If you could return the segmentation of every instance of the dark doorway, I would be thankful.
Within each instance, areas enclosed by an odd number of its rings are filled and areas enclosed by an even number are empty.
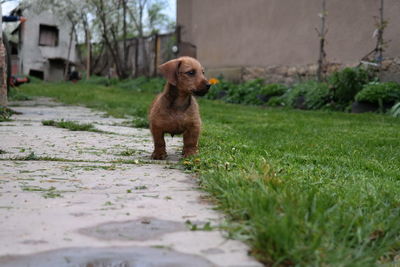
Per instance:
[[[44,72],[42,71],[36,70],[32,70],[32,68],[29,72],[29,74],[30,76],[38,78],[42,80],[44,79]]]

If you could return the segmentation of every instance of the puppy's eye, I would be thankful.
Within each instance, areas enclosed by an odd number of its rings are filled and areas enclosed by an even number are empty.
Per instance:
[[[184,73],[190,76],[194,76],[196,74],[195,70],[192,70],[190,71]]]

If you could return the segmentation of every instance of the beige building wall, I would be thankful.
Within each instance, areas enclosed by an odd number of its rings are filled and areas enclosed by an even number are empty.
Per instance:
[[[315,29],[320,27],[321,20],[318,15],[321,9],[321,0],[177,0],[177,24],[181,26],[181,41],[191,43],[196,46],[196,56],[206,68],[213,69],[232,67],[246,67],[297,66],[313,64],[317,62],[319,54],[319,39]],[[376,46],[376,40],[372,36],[376,27],[374,17],[379,15],[380,0],[327,0],[327,28],[328,28],[326,49],[328,62],[343,64],[355,64]],[[400,53],[400,2],[396,0],[385,0],[385,17],[389,22],[384,36],[385,40],[390,41],[384,55],[391,58],[398,57]]]

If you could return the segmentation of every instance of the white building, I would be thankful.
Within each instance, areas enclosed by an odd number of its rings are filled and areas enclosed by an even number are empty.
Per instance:
[[[12,11],[12,15],[22,16],[26,18],[26,22],[20,24],[12,33],[12,35],[18,35],[17,42],[11,42],[12,49],[12,70],[13,74],[21,74],[34,76],[49,81],[59,81],[63,79],[68,60],[71,67],[76,60],[76,44],[75,35],[71,38],[71,23],[67,20],[61,20],[55,15],[48,11],[44,11],[38,14],[26,8],[17,8]]]

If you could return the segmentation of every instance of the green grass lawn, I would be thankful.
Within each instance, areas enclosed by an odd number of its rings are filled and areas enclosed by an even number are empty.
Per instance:
[[[382,115],[368,114],[357,115],[341,113],[274,109],[228,104],[200,99],[200,105],[204,124],[200,144],[201,153],[196,157],[182,161],[182,166],[199,174],[200,185],[213,196],[219,208],[228,215],[229,221],[225,227],[231,237],[243,240],[250,244],[253,255],[266,264],[310,266],[369,266],[392,263],[400,254],[400,120]],[[23,94],[49,96],[69,104],[80,104],[103,110],[114,116],[131,115],[145,117],[148,106],[153,98],[155,89],[151,92],[114,86],[108,87],[87,83],[72,84],[68,83],[48,84],[35,83],[22,86]]]

